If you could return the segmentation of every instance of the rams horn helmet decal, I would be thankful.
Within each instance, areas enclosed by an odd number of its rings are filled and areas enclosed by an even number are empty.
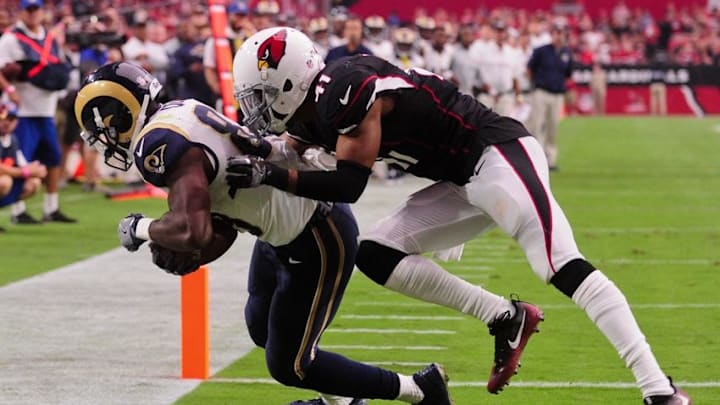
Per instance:
[[[269,68],[277,69],[280,61],[285,54],[287,45],[286,41],[287,35],[287,30],[282,29],[264,41],[259,47],[257,52],[258,64],[258,70],[261,70]]]

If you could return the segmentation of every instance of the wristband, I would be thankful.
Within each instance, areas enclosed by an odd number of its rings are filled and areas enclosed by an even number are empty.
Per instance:
[[[24,179],[28,179],[30,176],[30,171],[28,167],[26,166],[22,166],[21,169],[22,175]]]
[[[154,219],[150,218],[141,218],[138,222],[135,228],[135,237],[144,240],[151,241],[149,233],[149,228]]]
[[[10,85],[4,89],[5,93],[10,94],[15,92],[16,90],[16,88],[12,85]]]

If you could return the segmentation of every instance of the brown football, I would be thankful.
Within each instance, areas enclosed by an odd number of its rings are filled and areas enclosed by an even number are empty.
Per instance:
[[[22,66],[18,63],[13,62],[7,64],[0,70],[5,78],[9,81],[16,81],[19,77],[22,71]]]

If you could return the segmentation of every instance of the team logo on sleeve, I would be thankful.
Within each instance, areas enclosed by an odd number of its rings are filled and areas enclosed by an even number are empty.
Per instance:
[[[258,70],[269,68],[277,69],[279,62],[285,54],[287,44],[286,40],[287,36],[287,30],[282,29],[264,41],[257,50],[258,66]]]
[[[149,155],[144,159],[144,166],[145,170],[151,173],[163,174],[165,171],[165,161],[164,157],[167,146],[167,144],[164,144],[157,148]]]

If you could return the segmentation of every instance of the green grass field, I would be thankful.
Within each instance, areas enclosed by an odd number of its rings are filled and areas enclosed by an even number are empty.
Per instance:
[[[720,119],[685,119],[571,118],[561,124],[559,172],[552,174],[553,192],[573,224],[577,241],[587,258],[604,271],[625,293],[646,336],[665,371],[686,385],[696,404],[718,404],[720,396],[720,300],[717,293],[720,265],[720,158]],[[482,323],[442,308],[415,301],[376,286],[359,273],[353,277],[336,320],[323,337],[322,347],[345,346],[337,351],[355,359],[384,365],[408,375],[431,361],[443,362],[451,378],[451,394],[458,405],[493,404],[641,404],[638,389],[597,387],[600,383],[632,383],[632,376],[607,341],[581,311],[555,289],[544,285],[531,271],[518,247],[506,236],[496,231],[469,243],[463,260],[446,266],[450,271],[502,295],[517,293],[524,300],[542,305],[547,318],[525,352],[522,369],[508,389],[499,396],[489,395],[484,388],[492,359],[492,338]],[[64,210],[82,220],[80,225],[45,225],[36,228],[12,227],[1,236],[3,257],[0,285],[88,257],[116,246],[115,228],[118,218],[133,210],[158,216],[165,203],[156,200],[114,203],[72,188],[62,195]],[[285,404],[296,399],[313,397],[315,393],[269,384],[262,351],[256,349],[179,400],[177,404]],[[429,334],[361,332],[347,332],[359,328],[373,330],[387,329],[424,331]],[[29,203],[35,214],[40,211],[38,199]],[[369,350],[370,346],[397,347],[385,350]],[[4,226],[9,218],[4,210],[0,222]],[[581,387],[556,387],[577,382]],[[542,381],[551,387],[540,387]]]

